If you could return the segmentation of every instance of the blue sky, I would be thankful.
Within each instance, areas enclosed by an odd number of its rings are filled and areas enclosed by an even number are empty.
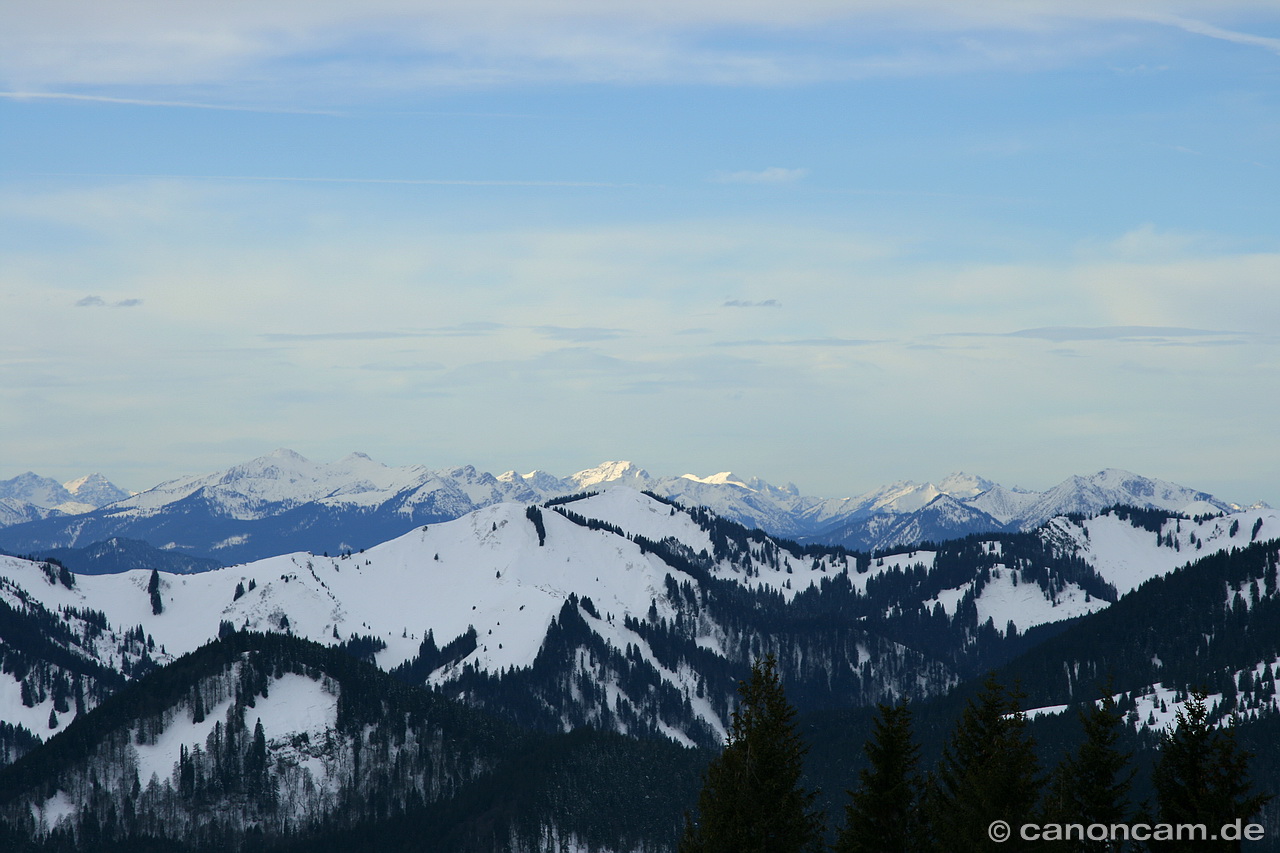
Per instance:
[[[1211,490],[1228,499],[1280,501],[1275,423],[1280,412],[1280,180],[1280,11],[1274,2],[939,2],[717,2],[333,2],[36,4],[9,10],[0,40],[0,312],[0,479],[28,469],[66,479],[96,469],[129,488],[221,467],[284,445],[321,460],[360,450],[388,463],[566,472],[625,457],[662,474],[732,470],[831,496],[966,469],[1009,484],[1044,489],[1069,475],[1117,466]]]

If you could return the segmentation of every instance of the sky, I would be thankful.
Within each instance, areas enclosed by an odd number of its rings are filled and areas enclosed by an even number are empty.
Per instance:
[[[1231,501],[1280,503],[1280,6],[1273,0],[790,0],[616,0],[309,0],[160,2],[52,0],[5,6],[0,54],[0,480],[28,470],[65,480],[96,470],[128,489],[222,468],[284,446],[323,462],[360,450],[387,464],[571,473],[609,459],[630,459],[659,475],[732,471],[832,497],[963,470],[1030,489],[1113,466],[1207,490]]]

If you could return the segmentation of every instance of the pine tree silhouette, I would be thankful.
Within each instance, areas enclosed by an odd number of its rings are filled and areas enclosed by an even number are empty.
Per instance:
[[[846,823],[835,844],[835,853],[904,853],[918,849],[919,750],[912,736],[912,714],[906,701],[894,706],[880,704],[871,739],[863,746],[870,764],[859,773],[860,786],[850,793],[850,800],[846,806]]]
[[[812,806],[815,793],[804,790],[800,783],[806,749],[794,728],[795,711],[786,698],[778,676],[775,658],[771,655],[754,663],[750,680],[739,684],[740,706],[733,716],[724,752],[708,766],[699,800],[697,822],[687,815],[684,835],[679,846],[680,853],[799,853],[821,849],[822,819]]]

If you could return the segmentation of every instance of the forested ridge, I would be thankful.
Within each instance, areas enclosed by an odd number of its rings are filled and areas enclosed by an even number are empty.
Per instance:
[[[172,661],[139,626],[119,632],[100,611],[82,607],[49,609],[7,578],[0,614],[5,666],[34,702],[62,700],[76,719],[42,746],[23,726],[0,726],[0,744],[12,765],[0,772],[0,841],[15,850],[323,851],[357,849],[416,850],[427,837],[442,851],[671,850],[690,841],[686,821],[717,761],[748,736],[740,723],[753,700],[743,692],[767,661],[772,686],[795,711],[788,723],[802,758],[791,764],[818,832],[803,843],[859,849],[843,826],[882,808],[847,801],[875,770],[876,740],[904,727],[901,709],[909,706],[913,797],[903,825],[919,826],[912,849],[963,849],[972,830],[942,822],[976,783],[965,774],[991,760],[980,744],[998,743],[1015,717],[1017,766],[1034,768],[1019,787],[1035,794],[1018,807],[1025,818],[1072,810],[1070,770],[1097,723],[1123,760],[1128,817],[1159,815],[1159,797],[1173,797],[1164,763],[1180,726],[1247,786],[1225,798],[1256,815],[1276,838],[1277,804],[1263,797],[1280,774],[1275,681],[1280,672],[1279,546],[1233,529],[1240,543],[1148,580],[1123,597],[1076,551],[1044,533],[1002,534],[871,554],[787,542],[664,499],[657,515],[684,513],[707,537],[701,551],[674,537],[650,538],[578,511],[587,494],[524,509],[516,521],[537,553],[551,551],[576,530],[625,541],[659,567],[648,611],[615,613],[593,596],[566,592],[530,666],[487,669],[473,663],[490,639],[474,628],[444,639],[425,629],[414,656],[385,672],[372,665],[393,638],[356,631],[325,646],[288,634],[239,630],[225,619],[218,640]],[[979,617],[986,589],[1027,591],[1035,602],[1089,596],[1108,607],[1025,630]],[[1110,509],[1168,551],[1186,518]],[[170,601],[156,572],[134,592],[159,615]],[[63,591],[76,581],[50,562],[38,582]],[[233,606],[250,598],[253,581],[225,594]],[[788,584],[802,569],[811,580],[798,590]],[[983,719],[987,734],[961,734]]]

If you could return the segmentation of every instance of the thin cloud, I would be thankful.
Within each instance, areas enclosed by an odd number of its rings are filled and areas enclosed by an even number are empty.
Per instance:
[[[1187,32],[1243,45],[1261,47],[1275,53],[1280,54],[1280,38],[1261,36],[1226,29],[1201,21],[1174,16],[1152,16],[1152,20],[1179,28]]]
[[[130,298],[114,302],[110,302],[96,295],[90,295],[81,298],[75,302],[75,307],[91,307],[124,308],[136,307],[142,304],[143,300],[136,298]]]
[[[718,183],[767,184],[785,184],[797,182],[808,175],[809,170],[804,168],[792,168],[771,167],[756,171],[716,172],[711,179]]]
[[[639,184],[608,182],[562,180],[506,180],[379,178],[227,175],[192,175],[137,173],[41,173],[48,177],[134,178],[165,180],[306,183],[440,186],[561,188],[631,188],[643,186]]]
[[[365,341],[432,338],[439,337],[468,337],[481,336],[493,333],[505,327],[497,323],[478,322],[421,330],[375,330],[340,332],[296,333],[267,333],[260,336],[265,340],[273,342],[341,341]]]
[[[265,340],[275,342],[300,341],[365,341],[431,337],[431,333],[423,332],[365,331],[351,332],[293,333],[268,333],[261,335]]]
[[[391,372],[434,372],[444,370],[445,364],[438,362],[396,363],[389,362],[379,362],[360,365],[359,369],[366,371]]]
[[[343,114],[336,111],[278,107],[266,107],[173,100],[162,100],[118,97],[61,92],[42,92],[0,91],[0,99],[19,101],[45,100],[87,102],[131,106],[178,108],[224,111],[265,113],[277,113],[338,116]]]
[[[776,346],[793,347],[859,347],[883,342],[881,341],[866,339],[852,339],[828,337],[822,338],[775,340],[756,339],[716,342],[713,346],[726,347],[752,347],[757,346],[772,347]]]
[[[535,327],[535,331],[544,336],[553,340],[575,343],[583,343],[620,338],[625,330],[600,327],[566,327],[545,325]]]
[[[1172,338],[1236,336],[1242,333],[1231,331],[1211,330],[1177,327],[1139,326],[1068,327],[1045,327],[1021,330],[1004,334],[1005,337],[1016,337],[1033,338],[1056,342],[1100,340],[1120,340]]]
[[[800,339],[780,342],[779,345],[788,346],[846,347],[857,347],[880,343],[881,341],[866,339],[851,339],[827,337],[828,338]]]
[[[1153,341],[1156,346],[1169,347],[1231,347],[1247,345],[1250,342],[1240,339],[1214,340],[1197,340],[1193,341],[1181,340],[1162,340],[1158,339]]]
[[[1133,0],[1120,8],[1090,0],[956,3],[952,0],[802,0],[792,3],[731,3],[724,0],[602,3],[580,0],[543,4],[509,1],[412,3],[400,0],[233,4],[196,0],[180,3],[68,4],[53,1],[15,5],[0,36],[0,77],[25,81],[23,95],[40,95],[39,88],[63,90],[77,86],[186,86],[203,93],[220,86],[253,87],[265,99],[287,104],[323,92],[347,98],[372,91],[523,85],[539,82],[776,84],[923,74],[1049,62],[1096,51],[1096,38],[1053,38],[1076,22],[1102,24],[1142,21],[1171,25],[1193,33],[1280,52],[1280,40],[1229,30],[1198,20],[1167,15],[1168,0]],[[810,36],[860,32],[1007,33],[1033,44],[1028,48],[975,49],[971,40],[954,39],[955,49],[862,51],[844,44],[823,54]],[[1264,0],[1192,0],[1179,4],[1184,15],[1215,17],[1275,8]],[[190,99],[119,98],[119,102],[207,109],[257,110]],[[744,31],[775,39],[745,48],[724,36]],[[51,96],[108,102],[107,97],[59,91]],[[392,61],[368,47],[392,44]]]
[[[730,299],[723,302],[723,307],[744,308],[781,308],[781,303],[775,299],[769,299],[761,301],[755,301],[736,299]]]

